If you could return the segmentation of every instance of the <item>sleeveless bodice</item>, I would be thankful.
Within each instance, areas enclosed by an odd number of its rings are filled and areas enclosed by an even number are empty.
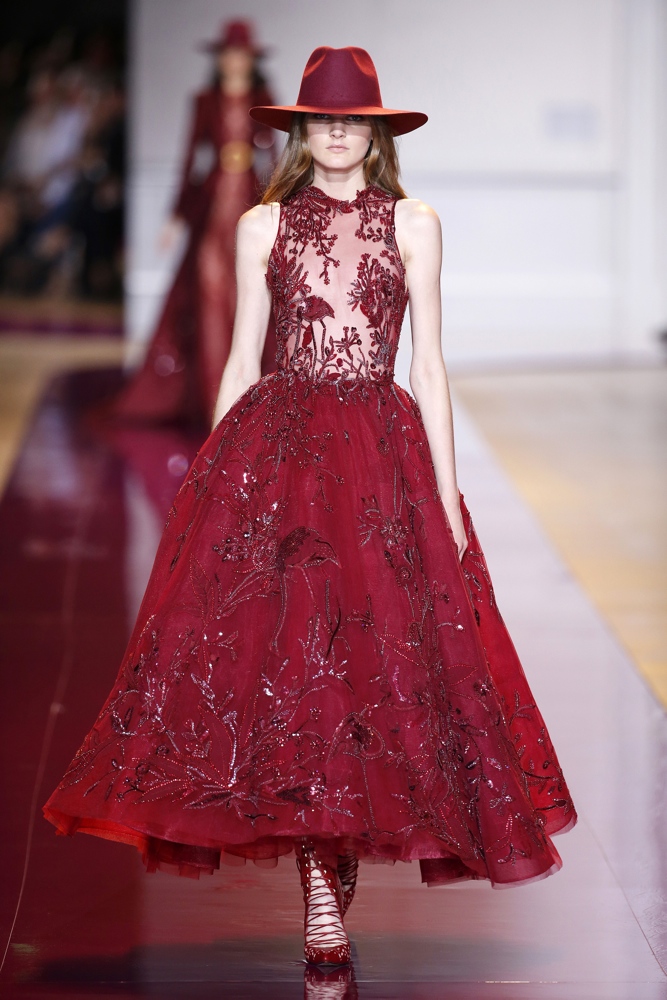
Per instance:
[[[396,352],[408,297],[403,266],[396,243],[394,217],[396,198],[375,186],[368,186],[351,201],[336,200],[311,184],[282,204],[278,235],[270,257],[267,279],[272,294],[277,336],[277,367],[314,379],[392,379]]]

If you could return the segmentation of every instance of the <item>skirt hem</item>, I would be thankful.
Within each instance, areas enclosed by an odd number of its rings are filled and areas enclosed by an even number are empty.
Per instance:
[[[251,861],[260,868],[272,869],[277,866],[279,858],[294,855],[296,845],[305,841],[315,843],[326,861],[335,866],[337,855],[352,848],[362,862],[373,864],[387,864],[419,862],[422,882],[432,887],[474,880],[490,881],[493,888],[506,888],[541,880],[560,870],[562,862],[556,849],[549,841],[531,858],[522,857],[508,862],[507,872],[512,877],[502,878],[488,870],[483,859],[464,858],[444,848],[435,853],[419,851],[403,852],[397,847],[393,853],[385,848],[375,849],[361,837],[345,834],[322,834],[279,836],[238,844],[219,841],[214,845],[191,844],[161,837],[111,821],[89,817],[72,817],[56,809],[44,808],[44,817],[54,825],[59,835],[66,836],[83,833],[135,847],[140,853],[148,873],[159,871],[198,880],[201,875],[212,875],[222,863],[228,866],[241,866]],[[573,817],[549,834],[565,833],[575,825],[577,817]]]

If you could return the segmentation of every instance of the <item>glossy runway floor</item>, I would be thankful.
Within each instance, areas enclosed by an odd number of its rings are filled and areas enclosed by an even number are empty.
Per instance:
[[[83,837],[59,839],[41,818],[40,806],[61,775],[110,688],[144,585],[169,500],[193,453],[193,442],[173,432],[128,432],[101,436],[81,416],[82,403],[98,398],[106,377],[91,372],[57,380],[38,411],[0,505],[3,690],[0,704],[5,802],[0,929],[9,949],[0,982],[4,997],[308,998],[312,1000],[450,1000],[547,1000],[656,1000],[667,996],[667,728],[666,715],[601,617],[559,557],[463,412],[458,419],[460,479],[490,563],[502,608],[550,728],[580,812],[579,826],[557,842],[565,863],[561,874],[537,884],[498,892],[478,883],[430,890],[420,884],[417,865],[362,866],[358,893],[347,922],[354,949],[354,970],[324,976],[306,971],[300,960],[302,904],[293,860],[283,860],[274,872],[232,867],[200,882],[145,873],[131,849]]]
[[[518,490],[533,509],[565,561],[627,649],[634,662],[662,702],[667,707],[667,374],[666,366],[638,366],[588,370],[529,371],[455,378],[457,392]]]

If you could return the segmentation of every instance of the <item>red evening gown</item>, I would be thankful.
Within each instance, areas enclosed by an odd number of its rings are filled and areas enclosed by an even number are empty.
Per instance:
[[[363,858],[378,861],[419,859],[424,880],[431,884],[483,877],[498,886],[544,876],[561,866],[550,836],[571,826],[577,818],[551,742],[497,607],[484,557],[465,507],[469,547],[461,565],[438,490],[418,405],[393,379],[393,366],[407,299],[405,275],[394,236],[394,198],[372,185],[351,201],[337,201],[310,185],[285,202],[267,276],[278,337],[277,368],[242,395],[204,444],[173,506],[131,641],[110,697],[44,812],[62,833],[81,831],[136,845],[148,865],[194,876],[217,867],[221,857],[271,862],[306,837],[332,858],[350,846]]]
[[[273,131],[252,121],[247,111],[256,104],[272,103],[269,93],[261,89],[240,97],[225,96],[219,87],[197,94],[191,134],[174,214],[186,222],[189,229],[187,247],[159,317],[143,363],[108,411],[108,415],[124,421],[138,423],[188,423],[210,427],[221,378],[230,349],[235,308],[234,242],[236,226],[241,215],[259,201],[260,181],[257,172],[258,164],[264,156],[264,171],[272,164]],[[273,370],[275,350],[274,332],[271,327],[262,366],[263,373]]]

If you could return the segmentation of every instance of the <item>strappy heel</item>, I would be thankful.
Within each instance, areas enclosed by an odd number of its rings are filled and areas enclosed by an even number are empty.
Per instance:
[[[337,871],[319,859],[314,848],[310,846],[303,846],[297,858],[305,904],[304,933],[305,940],[304,951],[306,961],[313,964],[343,965],[350,962],[350,943],[342,923],[342,890]]]
[[[350,850],[338,855],[337,868],[337,873],[341,883],[342,893],[342,903],[341,907],[343,918],[345,915],[354,897],[356,887],[358,868],[358,860],[354,851]]]

